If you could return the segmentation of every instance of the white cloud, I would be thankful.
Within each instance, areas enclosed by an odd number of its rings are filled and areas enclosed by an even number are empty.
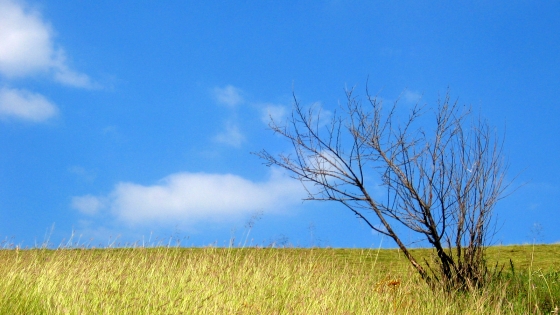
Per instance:
[[[15,118],[36,122],[44,121],[57,115],[58,111],[57,107],[40,94],[34,93],[24,90],[4,88],[0,88],[0,117]]]
[[[222,132],[215,136],[214,141],[231,146],[236,148],[240,147],[245,140],[245,136],[241,132],[236,124],[231,123],[227,123],[225,127],[225,131]]]
[[[41,15],[36,11],[25,7],[22,2],[10,0],[0,0],[0,74],[9,78],[30,76],[39,73],[50,73],[56,81],[69,86],[88,88],[95,88],[96,86],[87,75],[75,72],[69,68],[64,50],[59,47],[55,47],[53,40],[53,30],[47,23],[43,21]]]
[[[83,196],[73,197],[71,203],[71,207],[79,211],[84,214],[93,215],[97,214],[104,206],[104,202],[103,202],[102,198],[97,197],[90,195]]]
[[[223,88],[217,88],[219,87],[214,88],[213,93],[214,91],[214,96],[219,103],[232,107],[240,104],[244,101],[241,95],[241,90],[231,85],[228,85]]]
[[[180,173],[173,174],[162,179],[157,184],[148,186],[127,182],[118,183],[110,194],[106,197],[93,197],[89,195],[74,198],[72,207],[86,213],[91,213],[99,210],[98,206],[104,204],[104,200],[108,200],[107,207],[113,215],[122,221],[131,224],[167,223],[172,224],[179,222],[194,222],[207,220],[218,221],[238,218],[260,210],[269,211],[279,211],[299,202],[304,195],[304,191],[299,182],[281,174],[279,171],[273,170],[269,179],[264,182],[254,182],[239,176],[230,174]]]
[[[20,76],[27,75],[34,72],[43,70],[51,65],[53,52],[50,27],[43,22],[37,12],[25,12],[21,5],[13,1],[7,0],[0,0],[0,71],[7,76]]]
[[[281,105],[266,104],[264,108],[262,110],[262,114],[261,118],[262,122],[268,125],[270,122],[271,117],[275,122],[280,123],[281,123],[287,113],[287,110],[285,106]]]

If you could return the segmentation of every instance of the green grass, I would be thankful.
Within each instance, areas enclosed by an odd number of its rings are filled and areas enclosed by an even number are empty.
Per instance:
[[[492,247],[488,249],[488,263],[492,266],[497,262],[505,265],[502,276],[480,291],[448,295],[443,292],[432,292],[408,265],[397,250],[266,248],[186,248],[60,249],[0,250],[0,314],[554,314],[560,303],[560,245]],[[430,258],[431,250],[414,250],[417,255]],[[513,262],[514,270],[510,267],[510,258]]]

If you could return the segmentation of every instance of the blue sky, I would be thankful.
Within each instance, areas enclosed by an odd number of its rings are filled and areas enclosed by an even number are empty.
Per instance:
[[[485,118],[505,137],[505,149],[510,165],[508,176],[519,189],[496,206],[498,229],[493,239],[495,243],[560,242],[560,123],[560,19],[559,1],[475,1],[471,2],[381,1],[73,1],[36,1],[0,0],[0,237],[27,247],[48,239],[55,246],[75,235],[74,241],[94,246],[135,242],[167,242],[172,237],[181,239],[183,245],[234,244],[289,244],[297,246],[370,247],[393,245],[370,230],[339,204],[301,202],[304,192],[300,184],[276,169],[267,168],[252,152],[266,149],[272,152],[290,151],[290,145],[267,130],[266,116],[284,117],[291,110],[293,90],[304,105],[317,104],[332,112],[344,98],[344,87],[353,87],[363,96],[366,85],[387,103],[400,97],[403,104],[420,101],[432,107],[449,88],[451,95]],[[404,231],[405,241],[413,241],[416,236]]]

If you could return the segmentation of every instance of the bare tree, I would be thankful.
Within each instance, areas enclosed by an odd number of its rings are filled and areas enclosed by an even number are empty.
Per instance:
[[[424,106],[416,105],[408,110],[408,115],[401,124],[396,101],[387,111],[376,97],[371,97],[366,88],[367,101],[365,107],[352,89],[346,91],[346,105],[341,106],[342,114],[335,113],[325,120],[320,109],[303,107],[294,95],[293,112],[284,124],[271,118],[269,126],[276,133],[289,140],[293,146],[293,153],[274,155],[264,150],[256,154],[270,166],[275,165],[284,168],[303,183],[308,193],[306,200],[335,201],[344,205],[372,229],[391,238],[397,245],[422,278],[432,285],[443,282],[447,288],[472,288],[482,285],[487,271],[484,255],[484,249],[491,232],[492,210],[506,188],[504,177],[507,167],[502,158],[502,143],[483,119],[470,119],[470,111],[450,100],[448,92],[434,110],[425,110]],[[435,249],[437,267],[432,268],[426,259],[424,265],[414,257],[398,232],[398,226],[411,230]],[[431,129],[425,129],[428,115],[431,111],[435,115]],[[384,187],[387,193],[379,194],[379,187]]]

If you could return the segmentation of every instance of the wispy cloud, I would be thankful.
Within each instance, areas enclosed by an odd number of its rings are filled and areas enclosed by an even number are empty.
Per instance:
[[[333,112],[324,108],[323,104],[320,102],[315,102],[310,105],[309,106],[310,110],[314,113],[313,115],[318,121],[319,126],[322,127],[329,125],[332,122]]]
[[[80,166],[72,166],[68,168],[69,172],[75,175],[80,179],[87,182],[92,182],[96,179],[97,175],[94,171],[87,170],[84,168]]]
[[[401,95],[401,97],[405,103],[411,104],[415,104],[419,102],[421,100],[422,96],[422,94],[417,92],[411,91],[407,89]]]
[[[57,107],[40,94],[30,92],[25,90],[4,88],[0,88],[0,117],[9,118],[13,118],[35,122],[40,122],[45,121],[57,115],[58,111]]]
[[[71,203],[71,208],[79,211],[84,214],[93,215],[97,214],[100,210],[104,208],[104,199],[102,198],[90,195],[81,196],[73,197]]]
[[[270,123],[270,119],[271,119],[276,122],[279,123],[283,120],[287,113],[287,111],[286,107],[282,105],[267,104],[266,103],[261,111],[262,114],[261,117],[262,122],[268,125]]]
[[[56,61],[55,67],[53,67],[53,77],[56,81],[65,85],[71,86],[79,88],[96,89],[102,87],[97,83],[93,82],[86,74],[81,73],[71,70],[65,62],[66,58],[64,53],[60,52],[57,60]]]
[[[90,195],[73,198],[71,207],[81,212],[90,214],[97,213],[102,206],[109,210],[111,214],[123,222],[130,224],[140,224],[161,223],[174,224],[178,222],[191,223],[201,221],[221,221],[238,218],[260,210],[271,211],[280,211],[290,205],[300,202],[304,192],[300,183],[282,174],[278,170],[273,170],[269,179],[263,182],[255,182],[236,175],[228,174],[184,173],[178,173],[167,176],[156,184],[147,186],[129,182],[119,182],[108,196],[94,197]]]
[[[65,85],[83,88],[94,88],[99,87],[86,75],[72,70],[68,64],[66,54],[62,48],[55,45],[53,38],[53,31],[50,25],[42,19],[40,13],[24,5],[22,1],[0,0],[0,74],[7,78],[13,78],[31,76],[41,73],[47,73],[56,81]]]
[[[239,129],[239,128],[235,123],[228,122],[225,126],[225,130],[217,134],[214,138],[215,141],[219,143],[238,148],[242,145],[245,140],[245,137]]]
[[[218,87],[213,88],[213,97],[218,104],[229,107],[229,118],[225,123],[221,131],[220,131],[213,137],[213,141],[218,143],[237,148],[239,148],[247,139],[240,129],[237,120],[237,115],[240,109],[238,105],[243,104],[245,101],[242,95],[242,91],[232,85],[226,85],[224,88]]]
[[[229,106],[230,107],[234,107],[240,104],[244,101],[243,97],[241,96],[242,92],[241,90],[231,85],[228,85],[223,88],[217,87],[213,89],[214,96],[218,103]]]
[[[264,104],[259,104],[260,109],[261,113],[261,121],[268,125],[271,118],[277,123],[282,124],[287,117],[287,116],[291,115],[291,109],[284,105],[266,103]],[[304,111],[310,111],[314,114],[310,115],[315,119],[319,119],[318,123],[320,127],[328,125],[332,122],[333,112],[327,109],[323,106],[322,102],[318,101],[303,106]]]

